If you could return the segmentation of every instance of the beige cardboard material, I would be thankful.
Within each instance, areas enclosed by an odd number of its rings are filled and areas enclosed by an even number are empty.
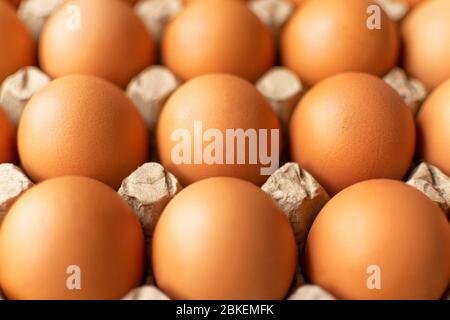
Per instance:
[[[171,94],[180,84],[180,82],[170,70],[162,66],[157,65],[148,67],[132,80],[129,84],[126,91],[127,94],[134,103],[142,116],[149,130],[150,136],[150,150],[156,150],[156,140],[155,127],[161,111],[166,101]],[[153,151],[151,153],[151,161],[157,161],[157,153]]]
[[[156,287],[147,285],[148,286],[137,287],[139,288],[134,289],[127,294],[122,300],[170,300],[165,294]]]
[[[128,86],[126,92],[138,109],[145,121],[150,131],[153,132],[161,110],[168,97],[178,87],[180,83],[172,72],[164,66],[150,66],[143,71],[133,79]]]
[[[161,37],[162,33],[164,27],[172,17],[176,15],[182,8],[183,4],[182,0],[141,0],[136,4],[135,9],[138,16],[140,16],[146,26],[157,42],[159,42]]]
[[[403,69],[395,67],[382,79],[397,91],[403,98],[413,115],[417,115],[416,114],[427,95],[427,91],[423,84],[418,80],[408,77]]]
[[[4,109],[15,126],[17,127],[20,117],[25,106],[34,94],[50,82],[50,78],[38,68],[34,67],[25,67],[7,78],[3,81],[0,91],[0,106]]]
[[[29,178],[25,175],[21,169],[16,166],[12,164],[0,164],[0,226],[10,207],[13,203],[22,193],[30,188],[33,184]]]
[[[148,261],[151,261],[151,240],[155,226],[163,210],[167,204],[182,188],[175,176],[168,172],[158,163],[146,163],[139,168],[123,181],[118,193],[133,209],[140,221],[143,228],[147,246],[147,255]],[[154,284],[150,262],[148,266],[146,284]]]
[[[293,294],[288,297],[288,300],[336,300],[333,296],[320,287],[315,285],[304,285],[295,290]]]
[[[412,173],[407,182],[410,185],[421,191],[426,195],[444,211],[448,218],[450,218],[450,177],[446,176],[441,170],[434,166],[423,162]]]
[[[18,15],[21,20],[25,23],[32,33],[35,40],[38,40],[43,27],[45,23],[48,18],[65,0],[22,0],[22,1],[18,9]]]
[[[294,231],[299,254],[301,257],[308,232],[316,216],[330,198],[326,191],[320,185],[307,171],[300,168],[298,164],[294,163],[287,163],[273,174],[261,188],[276,201],[288,218]],[[300,263],[297,272],[297,285],[303,284],[304,280],[300,268]]]
[[[291,2],[284,0],[253,0],[248,3],[250,9],[258,16],[263,23],[267,25],[276,38],[278,39],[281,32],[282,28],[294,11],[295,7]]]
[[[304,92],[304,88],[301,81],[298,76],[288,69],[283,67],[273,67],[265,74],[260,78],[256,84],[256,88],[265,96],[278,116],[285,131],[288,127],[289,121],[293,111],[299,101],[301,96]]]
[[[376,0],[376,1],[393,21],[400,21],[405,17],[407,13],[410,9],[409,5],[406,4],[397,0]]]

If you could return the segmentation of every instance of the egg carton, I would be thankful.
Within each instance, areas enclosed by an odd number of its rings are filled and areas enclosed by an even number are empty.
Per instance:
[[[286,163],[272,175],[262,187],[279,205],[287,216],[293,228],[300,256],[310,227],[315,217],[330,197],[315,179],[307,172],[294,163]],[[143,165],[123,181],[118,193],[133,209],[142,224],[148,248],[150,248],[154,228],[165,206],[182,188],[176,177],[157,162],[152,162]],[[174,75],[163,66],[151,66],[130,82],[127,92],[143,116],[150,131],[154,131],[160,110],[169,96],[181,84]],[[293,72],[281,67],[276,67],[268,71],[255,85],[272,105],[284,126],[287,126],[292,110],[305,90],[300,80]],[[14,111],[21,110],[34,93],[51,80],[37,68],[28,67],[13,75],[5,81],[0,92],[0,104],[13,106]],[[422,191],[449,215],[450,201],[450,179],[435,167],[422,162],[412,173],[407,183]],[[20,168],[10,164],[0,165],[0,183],[5,191],[0,196],[0,221],[7,211],[11,203],[23,192],[33,185]],[[407,78],[403,71],[397,68],[391,71],[386,77],[394,87],[401,91],[403,96],[410,106],[411,112],[415,112],[426,94],[423,87],[416,91],[415,80]],[[319,287],[304,283],[304,277],[299,267],[296,274],[294,289],[288,299],[329,299],[333,297]],[[143,287],[134,289],[124,299],[168,299],[165,295],[156,288],[152,274],[151,265],[147,271],[148,276]]]
[[[261,188],[265,192],[277,203],[287,217],[294,232],[298,253],[301,260],[303,250],[308,232],[317,215],[330,198],[324,188],[316,181],[312,175],[295,163],[286,163],[273,174]],[[151,262],[151,241],[155,227],[165,207],[182,189],[176,177],[165,169],[160,163],[151,162],[143,165],[123,181],[118,193],[131,207],[141,223],[145,237],[147,250],[147,260]],[[422,162],[413,172],[406,183],[416,188],[425,194],[445,212],[450,217],[450,178],[443,174],[438,168]],[[12,164],[0,164],[0,224],[15,200],[24,192],[34,185],[20,168]],[[288,300],[326,300],[335,299],[332,295],[318,286],[306,283],[299,261],[295,278]],[[122,299],[129,300],[165,300],[170,299],[156,287],[152,272],[151,264],[148,262],[147,275],[144,285],[134,289]],[[448,292],[443,298],[450,299]]]
[[[330,198],[329,196],[312,175],[295,163],[286,163],[273,174],[262,187],[278,204],[289,219],[294,232],[300,257],[310,227],[317,214]],[[168,171],[154,157],[153,162],[144,164],[123,181],[118,193],[133,209],[143,228],[149,253],[154,228],[165,206],[182,188],[176,177]],[[154,132],[160,110],[170,95],[181,83],[172,72],[163,66],[150,66],[139,74],[129,83],[126,92],[144,118],[150,132]],[[304,93],[307,89],[293,71],[283,67],[273,67],[256,82],[256,87],[268,100],[277,114],[284,128],[286,128],[293,110]],[[49,83],[51,79],[43,71],[35,67],[25,67],[9,77],[4,81],[0,90],[0,102],[16,126],[21,112],[33,94]],[[446,176],[437,168],[426,163],[421,163],[412,172],[407,183],[423,192],[449,216],[450,212],[450,178]],[[166,23],[183,8],[182,0],[140,0],[135,7],[136,13],[140,16],[155,39],[159,39]],[[33,185],[20,168],[11,164],[0,164],[0,224],[14,200]],[[292,14],[294,7],[290,1],[278,0],[254,0],[249,2],[249,6],[277,37],[282,27]],[[409,78],[401,68],[394,68],[384,78],[404,99],[414,115],[427,95],[425,88],[419,81]],[[24,0],[19,8],[19,14],[31,30],[37,40],[43,25],[50,15],[65,0]],[[335,298],[320,287],[306,283],[302,270],[298,267],[292,289],[287,298],[291,300],[327,300]],[[170,299],[156,287],[152,274],[151,265],[149,265],[145,282],[142,287],[135,288],[123,298],[127,300],[165,300]],[[393,20],[400,21],[409,8],[393,0],[378,0]],[[450,299],[448,292],[444,299]]]

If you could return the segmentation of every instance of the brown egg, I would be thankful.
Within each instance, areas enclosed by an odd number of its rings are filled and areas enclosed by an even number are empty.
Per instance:
[[[31,34],[22,22],[19,20],[13,7],[4,1],[0,1],[0,73],[0,84],[8,76],[25,66],[32,65],[35,63],[35,45]]]
[[[325,78],[341,72],[356,71],[369,73],[380,76],[388,72],[397,63],[399,48],[399,41],[396,26],[382,10],[381,13],[380,29],[369,29],[367,23],[371,16],[367,11],[369,6],[376,3],[368,0],[348,0],[344,1],[328,0],[306,1],[290,19],[282,34],[281,47],[283,64],[297,73],[306,84],[311,85]]]
[[[16,134],[15,129],[13,125],[0,105],[0,163],[11,163],[15,162],[16,158]]]
[[[158,287],[174,299],[284,299],[292,282],[296,266],[296,246],[293,232],[287,218],[274,201],[258,187],[245,181],[233,178],[219,177],[200,181],[181,191],[165,208],[155,230],[152,247],[152,265]]]
[[[290,134],[292,158],[313,175],[325,188],[330,194],[334,194],[348,186],[360,181],[376,178],[402,179],[411,164],[415,147],[415,129],[413,117],[399,94],[381,80],[371,75],[359,73],[344,73],[327,79],[319,83],[306,94],[295,110],[291,120]]]
[[[0,234],[0,284],[8,299],[120,299],[131,289],[139,285],[143,277],[145,258],[145,250],[143,233],[139,222],[129,206],[118,196],[116,192],[100,182],[88,178],[71,176],[56,178],[42,183],[32,188],[20,197],[10,210],[3,223]]]
[[[43,69],[53,77],[58,77],[71,74],[86,74],[101,77],[113,82],[122,87],[126,87],[132,77],[149,65],[155,62],[155,47],[153,39],[143,23],[128,5],[122,1],[112,0],[72,0],[67,2],[54,13],[44,27],[40,41],[40,62]]]
[[[148,134],[144,122],[135,106],[120,89],[111,83],[96,77],[75,75],[57,79],[33,96],[23,112],[18,129],[18,144],[19,154],[23,167],[31,178],[37,181],[64,175],[78,175],[92,177],[105,183],[114,188],[118,188],[122,180],[140,165],[148,159]]]
[[[181,183],[185,186],[198,180],[216,176],[228,176],[245,179],[258,185],[263,184],[271,173],[278,168],[281,145],[280,125],[276,115],[267,101],[256,89],[251,83],[235,76],[223,74],[213,74],[198,77],[184,84],[173,94],[165,105],[160,116],[157,128],[157,143],[160,160],[163,165],[178,178]],[[243,136],[244,132],[249,134],[243,139],[239,138]]]
[[[184,81],[204,74],[221,72],[234,74],[245,78],[251,81],[255,81],[270,67],[274,64],[275,52],[274,42],[269,30],[245,4],[239,1],[227,0],[211,0],[207,1],[194,1],[177,15],[166,28],[162,40],[162,61]]]
[[[450,279],[450,231],[447,219],[441,210],[421,192],[399,181],[381,179],[362,182],[344,190],[327,203],[314,222],[307,239],[305,257],[306,273],[310,281],[319,285],[340,299],[439,299],[446,289]]]
[[[404,65],[406,70],[411,76],[420,80],[430,91],[443,82],[450,78],[450,65],[449,61],[450,55],[450,1],[446,0],[434,0],[425,2],[413,10],[406,18],[403,23],[402,28],[404,43]]]
[[[424,104],[417,118],[418,130],[418,142],[419,156],[426,161],[440,168],[446,175],[450,176],[450,78],[433,91]]]

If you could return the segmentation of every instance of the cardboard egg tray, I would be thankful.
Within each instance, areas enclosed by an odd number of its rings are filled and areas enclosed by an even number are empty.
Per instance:
[[[295,163],[287,162],[266,180],[268,181],[260,188],[276,201],[288,218],[294,231],[300,257],[309,230],[316,216],[331,197],[312,175]],[[155,226],[165,206],[182,188],[176,177],[168,172],[154,157],[151,162],[144,164],[124,179],[118,193],[133,209],[140,221],[146,238],[147,254],[150,255],[151,241]],[[181,83],[170,70],[160,65],[146,68],[129,83],[126,92],[138,109],[147,124],[149,131],[153,133],[161,109],[168,97]],[[256,82],[256,87],[268,100],[277,114],[284,128],[286,128],[292,111],[306,90],[299,78],[287,68],[278,66],[271,69]],[[37,67],[26,67],[7,78],[3,83],[0,90],[0,103],[16,126],[23,108],[32,96],[51,81],[50,77]],[[443,210],[450,217],[450,178],[436,167],[426,163],[416,163],[406,183],[416,188],[425,194]],[[182,0],[140,0],[134,8],[155,38],[159,39],[166,23],[183,8]],[[0,224],[14,201],[24,192],[34,185],[20,168],[12,164],[0,164]],[[392,86],[404,99],[413,114],[417,112],[427,95],[425,88],[418,80],[408,78],[403,70],[396,67],[384,77],[385,82]],[[294,10],[292,3],[282,0],[254,0],[249,2],[250,7],[272,31],[277,37],[281,28]],[[32,31],[34,37],[38,39],[44,22],[49,16],[64,0],[24,0],[18,10],[19,15]],[[333,296],[318,286],[306,283],[299,263],[294,283],[287,299],[294,300],[332,300]],[[149,264],[145,281],[141,287],[133,289],[122,299],[131,300],[169,300],[167,296],[156,287],[152,274],[151,266]],[[400,21],[408,10],[407,6],[391,0],[378,0],[393,20]],[[449,292],[442,298],[450,300]]]

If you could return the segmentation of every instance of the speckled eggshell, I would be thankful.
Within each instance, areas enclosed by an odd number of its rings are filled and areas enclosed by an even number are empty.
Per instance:
[[[161,46],[163,63],[173,71],[181,80],[187,80],[208,73],[231,73],[245,78],[251,81],[255,81],[269,68],[275,63],[275,45],[270,31],[243,2],[231,0],[210,0],[208,1],[195,1],[186,6],[167,26],[164,32]]]
[[[153,64],[156,59],[156,54],[154,41],[141,20],[125,2],[116,0],[69,0],[53,14],[44,27],[40,41],[39,56],[41,66],[51,77],[58,77],[71,74],[84,74],[98,76],[113,82],[122,87],[126,87],[130,80],[147,66]],[[79,27],[76,21],[80,22]]]
[[[8,299],[44,299],[120,299],[130,290],[141,283],[145,268],[145,250],[144,237],[139,221],[126,202],[122,200],[114,190],[93,179],[81,177],[60,177],[42,183],[32,188],[21,196],[15,203],[4,220],[0,233],[0,285]],[[74,287],[78,276],[80,289]]]
[[[60,78],[54,81],[34,95],[25,108],[19,123],[18,134],[18,145],[20,160],[28,175],[36,182],[61,175],[80,175],[95,178],[115,188],[119,187],[122,180],[147,160],[149,147],[147,130],[144,122],[135,106],[120,89],[113,84],[102,79],[91,76],[72,75]]]
[[[261,168],[271,167],[262,163],[259,156],[255,164],[249,163],[250,148],[248,142],[245,147],[246,161],[242,164],[237,163],[237,151],[231,165],[226,163],[226,129],[253,129],[257,130],[262,129],[269,130],[267,139],[262,140],[268,151],[269,156],[272,152],[271,143],[271,129],[279,130],[279,139],[277,143],[281,154],[281,133],[280,124],[276,115],[267,101],[250,82],[232,75],[222,74],[211,74],[195,78],[181,86],[170,98],[164,106],[157,125],[157,144],[159,157],[162,164],[179,179],[182,185],[186,186],[201,179],[217,176],[229,176],[243,179],[261,186],[269,176],[261,174]],[[195,156],[194,141],[197,140],[194,125],[195,120],[201,122],[203,133],[210,128],[219,130],[223,138],[223,154],[223,163],[207,163],[203,157],[205,150],[212,141],[204,141],[201,148],[201,163],[195,163]],[[180,145],[181,139],[172,138],[173,133],[183,128],[189,133],[191,150],[190,163],[177,163],[173,159],[172,154],[177,145]],[[256,148],[259,155],[260,150],[259,144]],[[202,132],[199,139],[203,139]]]
[[[0,80],[0,84],[8,76],[19,70],[21,68],[35,63],[35,51],[36,47],[31,34],[25,26],[19,19],[13,7],[4,1],[0,1]]]
[[[409,75],[421,81],[430,91],[445,81],[450,78],[450,1],[446,0],[434,0],[432,1],[427,1],[414,8],[412,12],[407,15],[402,25],[402,32],[404,43],[404,62],[405,68]]]
[[[415,127],[412,115],[399,94],[380,79],[372,75],[360,73],[345,73],[328,78],[317,84],[306,94],[294,111],[290,124],[290,142],[292,159],[313,175],[330,194],[335,194],[346,187],[360,181],[376,178],[402,179],[410,167],[415,149]]]
[[[418,131],[418,144],[419,156],[427,162],[436,166],[442,170],[446,175],[450,176],[450,80],[447,80],[432,92],[422,107],[417,119]]]
[[[181,191],[168,205],[163,212],[154,232],[152,247],[152,265],[158,287],[174,299],[284,299],[293,280],[296,264],[296,247],[293,232],[287,218],[274,201],[258,187],[248,182],[234,178],[218,177],[198,182]]]
[[[344,1],[328,0],[306,1],[294,14],[288,22],[282,34],[281,45],[282,63],[297,73],[306,84],[312,85],[325,78],[341,72],[356,71],[369,73],[380,76],[384,75],[397,63],[399,52],[399,38],[395,23],[389,19],[385,13],[381,10],[381,29],[369,29],[366,24],[370,15],[366,12],[369,6],[376,3],[368,0],[348,0]]]
[[[6,114],[0,105],[0,163],[12,163],[16,161],[16,130]]]
[[[307,239],[304,262],[308,280],[320,286],[338,298],[345,299],[440,299],[447,288],[450,278],[450,228],[443,211],[421,192],[399,181],[378,179],[362,182],[347,188],[329,201],[321,211],[314,222]]]

